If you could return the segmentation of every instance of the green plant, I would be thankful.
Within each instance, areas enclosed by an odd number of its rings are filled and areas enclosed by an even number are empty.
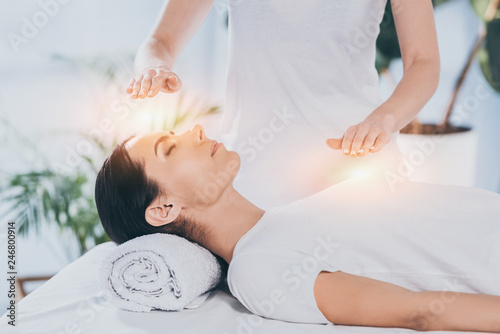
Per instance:
[[[439,132],[448,132],[454,128],[450,123],[450,119],[458,94],[462,87],[471,65],[476,56],[479,56],[480,65],[483,73],[490,86],[500,93],[500,12],[499,8],[500,4],[500,0],[470,0],[476,13],[477,13],[484,23],[478,33],[473,47],[469,54],[466,62],[459,75],[443,121],[437,127]]]
[[[500,1],[496,0],[470,0],[475,12],[484,23],[484,29],[481,30],[478,37],[480,42],[485,42],[483,43],[479,43],[481,46],[477,52],[483,74],[493,89],[500,93],[500,6]]]
[[[62,231],[67,229],[71,230],[77,239],[81,255],[88,250],[88,238],[92,239],[95,245],[109,240],[100,225],[94,202],[89,194],[84,193],[83,187],[88,180],[87,176],[79,172],[71,176],[59,175],[49,168],[38,171],[32,171],[25,173],[14,174],[1,186],[2,200],[12,204],[8,210],[16,215],[13,219],[19,227],[18,231],[19,235],[27,235],[34,227],[38,233],[42,221],[54,221]]]
[[[0,185],[0,199],[7,204],[6,212],[13,214],[20,235],[25,235],[32,231],[40,233],[40,227],[44,222],[55,223],[61,231],[69,231],[76,239],[78,243],[80,254],[84,253],[92,246],[109,240],[102,227],[96,210],[93,191],[98,168],[106,156],[110,153],[119,140],[115,134],[109,144],[85,133],[78,134],[91,142],[98,152],[97,157],[88,155],[81,156],[83,162],[75,168],[71,168],[69,173],[59,173],[46,157],[42,157],[42,167],[27,172],[8,174]],[[196,107],[192,104],[186,107],[184,102],[185,88],[178,96],[177,102],[168,108],[171,115],[164,114],[164,119],[160,128],[156,127],[157,131],[174,130],[187,122],[203,116],[211,115],[220,111],[218,106],[206,107]],[[122,70],[104,57],[88,61],[68,59],[57,56],[56,60],[62,60],[78,68],[84,68],[102,76],[105,85],[122,85],[116,81],[119,76],[117,72]],[[34,154],[41,154],[34,143],[15,128],[2,116],[4,128],[20,138],[19,142],[28,143],[22,150],[30,150]]]

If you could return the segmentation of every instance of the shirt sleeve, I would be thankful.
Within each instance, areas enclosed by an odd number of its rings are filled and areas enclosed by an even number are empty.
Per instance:
[[[232,294],[251,312],[266,318],[299,323],[325,324],[330,323],[318,308],[314,295],[313,286],[318,275],[322,270],[331,271],[339,270],[324,262],[316,260],[312,256],[289,250],[280,251],[276,250],[270,251],[261,250],[240,254],[231,261],[228,273],[228,285]]]

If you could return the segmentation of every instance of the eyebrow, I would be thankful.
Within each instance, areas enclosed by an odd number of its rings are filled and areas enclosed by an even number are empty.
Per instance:
[[[157,148],[160,143],[166,141],[167,141],[172,137],[169,135],[163,135],[165,136],[162,136],[155,142],[154,147],[154,151],[156,157],[157,155]],[[176,146],[174,145],[172,145],[169,150],[168,149],[167,155],[170,154],[171,150]]]

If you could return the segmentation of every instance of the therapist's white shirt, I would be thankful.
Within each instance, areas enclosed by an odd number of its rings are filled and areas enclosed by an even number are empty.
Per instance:
[[[228,149],[237,151],[242,159],[241,173],[235,181],[235,188],[260,207],[267,208],[288,203],[316,192],[348,176],[354,167],[376,160],[386,163],[399,154],[394,135],[390,143],[379,153],[369,155],[355,162],[327,146],[325,142],[328,137],[340,138],[349,126],[359,123],[381,103],[378,90],[378,77],[375,67],[376,40],[387,0],[229,0],[229,57],[225,111],[221,124],[222,140]]]

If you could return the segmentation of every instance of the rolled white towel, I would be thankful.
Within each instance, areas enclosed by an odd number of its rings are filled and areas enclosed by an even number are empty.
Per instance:
[[[197,244],[175,235],[160,233],[137,237],[119,245],[103,260],[100,270],[100,288],[109,293],[114,304],[121,309],[138,312],[148,312],[154,309],[177,311],[186,308],[197,308],[208,298],[210,292],[219,282],[221,278],[221,268],[216,258],[211,252]]]

